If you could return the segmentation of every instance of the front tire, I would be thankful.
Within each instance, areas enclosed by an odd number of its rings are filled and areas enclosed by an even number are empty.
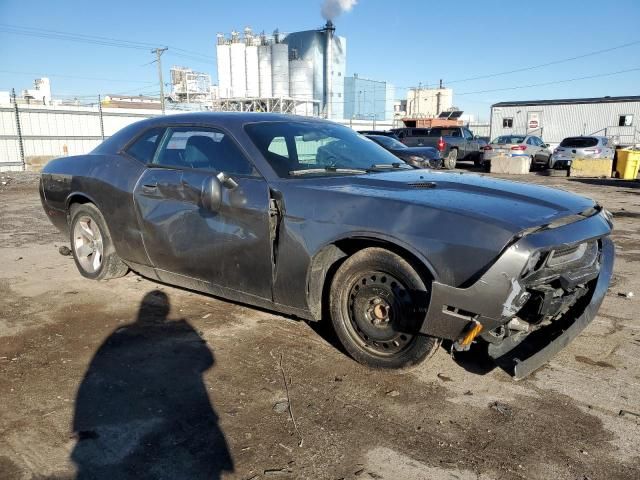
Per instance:
[[[452,170],[456,168],[457,161],[458,155],[458,150],[456,149],[451,149],[444,161],[445,168],[449,170]]]
[[[345,349],[356,361],[373,368],[400,369],[418,365],[430,357],[441,343],[439,339],[418,333],[429,304],[429,292],[423,280],[407,261],[390,251],[380,248],[366,248],[355,253],[342,264],[334,276],[330,290],[330,316],[336,335]]]
[[[95,280],[105,280],[124,276],[128,271],[128,267],[116,254],[112,239],[103,216],[97,207],[89,202],[85,204],[72,204],[70,211],[70,242],[74,260],[79,271],[84,277]]]

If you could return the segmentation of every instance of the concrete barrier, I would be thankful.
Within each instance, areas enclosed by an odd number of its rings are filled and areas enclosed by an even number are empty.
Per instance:
[[[512,157],[505,155],[500,155],[491,158],[490,172],[500,174],[509,174],[520,175],[529,173],[531,161],[529,157],[521,156]]]
[[[572,161],[569,176],[574,177],[611,178],[613,167],[613,159],[601,159],[577,158]]]

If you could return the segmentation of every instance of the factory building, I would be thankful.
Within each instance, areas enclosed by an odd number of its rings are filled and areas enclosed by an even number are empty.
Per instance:
[[[637,122],[640,118],[640,96],[612,96],[591,98],[501,102],[491,106],[491,137],[513,134],[530,134],[542,137],[545,142],[555,146],[566,137],[584,135],[594,135],[610,137],[616,144],[629,145],[640,142],[640,135]]]
[[[311,63],[313,71],[311,86],[306,79],[303,87],[305,91],[312,87],[314,100],[321,102],[321,110],[318,114],[334,119],[344,119],[344,82],[346,71],[346,38],[335,35],[335,27],[329,20],[322,30],[313,30],[290,33],[284,39],[290,50],[295,50],[298,57]],[[301,86],[296,81],[295,85]]]
[[[178,66],[174,66],[170,68],[171,86],[171,93],[169,98],[175,102],[198,103],[203,103],[210,102],[212,98],[212,91],[211,78],[209,74],[194,71],[190,68]]]
[[[378,81],[360,77],[356,74],[352,77],[346,77],[344,81],[344,119],[369,120],[386,120],[393,119],[394,115],[394,104],[395,88],[390,83],[383,81]]]
[[[416,88],[407,90],[407,116],[417,118],[434,118],[439,116],[441,112],[451,109],[453,102],[453,90],[449,88]]]
[[[335,119],[343,118],[344,88],[344,77],[346,69],[346,38],[334,35],[335,28],[330,21],[323,29],[283,34],[276,30],[270,38],[265,35],[255,35],[249,27],[245,28],[243,37],[236,30],[228,37],[219,33],[216,50],[220,101],[216,103],[219,109],[281,111],[306,115],[320,115]]]

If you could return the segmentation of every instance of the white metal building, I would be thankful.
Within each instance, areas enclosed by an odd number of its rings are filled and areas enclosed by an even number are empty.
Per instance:
[[[640,121],[640,96],[630,96],[590,98],[502,102],[491,105],[491,139],[508,134],[530,134],[540,136],[545,142],[554,146],[560,143],[565,137],[584,135],[597,135],[610,137],[619,144],[626,145],[640,142],[640,127],[637,122]]]

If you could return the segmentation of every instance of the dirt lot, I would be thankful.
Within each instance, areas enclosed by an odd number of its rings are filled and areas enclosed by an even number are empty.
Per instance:
[[[155,283],[132,274],[111,282],[92,282],[79,276],[71,257],[59,255],[58,246],[69,244],[47,221],[40,207],[35,174],[11,174],[7,185],[0,185],[0,479],[161,478],[458,479],[523,478],[587,480],[640,478],[640,329],[637,313],[640,306],[640,183],[527,176],[522,179],[566,189],[597,199],[615,214],[617,254],[614,281],[597,318],[575,342],[530,378],[517,382],[480,359],[453,357],[441,348],[431,362],[404,374],[373,371],[356,364],[332,344],[332,336],[320,326]],[[636,292],[633,298],[621,297],[620,292]],[[287,408],[287,395],[291,402],[294,422]]]

